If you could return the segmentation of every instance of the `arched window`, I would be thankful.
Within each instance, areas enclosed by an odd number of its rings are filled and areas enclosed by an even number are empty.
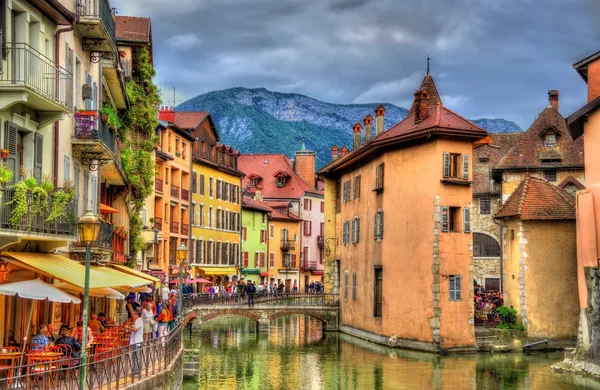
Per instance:
[[[500,247],[498,242],[492,237],[488,235],[479,233],[473,233],[473,257],[500,257]]]

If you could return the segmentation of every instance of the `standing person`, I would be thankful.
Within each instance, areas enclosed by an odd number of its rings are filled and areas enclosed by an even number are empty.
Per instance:
[[[167,309],[169,317],[168,326],[168,330],[170,331],[174,328],[175,324],[175,319],[177,315],[177,309],[173,302],[176,298],[173,298],[168,301]]]
[[[161,297],[163,302],[165,302],[168,300],[169,294],[169,289],[167,285],[164,285],[161,290]]]
[[[156,320],[158,324],[157,328],[158,330],[158,337],[161,338],[165,337],[167,334],[169,319],[169,312],[166,303],[160,303],[158,310],[159,310],[157,319]]]
[[[141,316],[143,323],[143,340],[145,341],[151,339],[152,325],[153,327],[152,321],[154,318],[154,313],[152,307],[150,303],[146,303],[144,307],[141,312]]]
[[[139,350],[143,341],[143,328],[144,324],[142,319],[140,316],[140,310],[134,309],[132,314],[132,318],[133,324],[126,327],[131,332],[130,337],[129,345],[133,354],[133,365],[134,375],[141,375],[141,363]]]
[[[248,284],[247,284],[245,289],[248,297],[248,307],[253,307],[254,305],[254,296],[256,292],[256,288],[253,283],[252,281],[248,281]]]
[[[294,292],[292,293],[297,293],[298,291],[297,284],[296,280],[294,280],[293,287],[292,291]]]

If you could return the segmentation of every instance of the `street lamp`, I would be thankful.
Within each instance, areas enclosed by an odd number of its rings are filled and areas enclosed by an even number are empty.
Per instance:
[[[97,240],[101,224],[100,219],[88,208],[85,213],[80,219],[77,225],[80,241],[84,243],[86,248],[85,259],[85,273],[84,290],[83,313],[82,349],[80,358],[81,360],[80,389],[86,389],[87,353],[87,338],[88,318],[89,292],[91,260],[91,244]]]
[[[187,256],[188,249],[185,244],[182,242],[177,248],[177,255],[179,262],[179,296],[178,301],[179,313],[180,317],[183,313],[183,270],[184,266]]]
[[[332,254],[331,253],[330,243],[333,243],[334,247],[337,246],[338,240],[337,238],[327,238],[325,242],[326,242],[325,254],[327,258],[328,257]]]

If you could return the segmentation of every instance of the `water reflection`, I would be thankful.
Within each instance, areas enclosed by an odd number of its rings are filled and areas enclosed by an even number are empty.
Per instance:
[[[239,317],[229,317],[210,321],[203,324],[201,333],[187,340],[188,346],[192,344],[201,349],[200,374],[198,382],[186,382],[183,389],[342,389],[346,390],[381,389],[540,389],[600,389],[600,384],[587,378],[552,373],[549,368],[550,364],[563,358],[561,353],[536,354],[532,355],[510,354],[461,355],[441,356],[381,347],[346,335],[334,333],[324,333],[319,321],[305,316],[289,316],[277,319],[272,322],[268,333],[257,333],[255,321]]]

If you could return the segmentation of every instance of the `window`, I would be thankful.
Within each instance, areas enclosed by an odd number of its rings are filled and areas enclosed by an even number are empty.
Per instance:
[[[276,184],[278,188],[281,188],[285,186],[286,181],[286,177],[282,175],[278,176],[277,176],[276,180]]]
[[[460,208],[456,207],[442,206],[442,232],[456,232],[460,231],[459,229],[460,213]]]
[[[354,178],[353,194],[353,198],[357,198],[360,197],[360,191],[361,177],[362,176],[358,175]]]
[[[214,195],[214,180],[211,176],[211,178],[209,178],[209,197],[211,197],[211,199]]]
[[[355,300],[356,300],[356,282],[357,278],[356,277],[356,273],[353,273],[352,276],[352,299]]]
[[[500,247],[498,242],[492,237],[488,235],[480,233],[473,233],[473,257],[500,257]]]
[[[274,266],[274,253],[270,252],[272,253],[269,253],[269,267],[273,268]]]
[[[191,181],[191,187],[192,193],[197,193],[197,172],[195,171],[192,172]]]
[[[209,215],[209,227],[214,227],[214,220],[213,207],[210,207],[209,205],[209,212],[208,217]]]
[[[224,191],[224,197],[223,195],[224,200],[229,201],[231,200],[231,187],[229,183],[223,183]]]
[[[326,202],[322,201],[320,203],[320,212],[323,213],[324,213],[324,209],[325,203]]]
[[[380,267],[376,267],[374,270],[374,317],[382,317],[383,285],[383,269]]]
[[[200,226],[204,226],[204,205],[200,205],[199,208],[199,222]]]
[[[291,267],[293,268],[297,268],[297,258],[296,254],[292,254],[291,257]]]
[[[304,199],[304,210],[312,210],[312,200],[310,199]]]
[[[463,222],[464,232],[466,233],[470,233],[470,209],[468,208],[463,208]]]
[[[185,161],[186,157],[187,143],[185,142],[183,142],[182,145],[182,159],[184,159]]]
[[[169,180],[170,176],[169,168],[165,168],[165,184],[169,184]]]
[[[262,229],[261,228],[260,235],[260,243],[266,243],[266,230]]]
[[[347,300],[348,298],[348,290],[349,278],[349,274],[347,270],[344,273],[344,300]]]
[[[298,233],[295,233],[294,236],[294,243],[298,243]]]
[[[553,134],[546,134],[545,136],[545,140],[544,140],[546,148],[547,147],[552,147],[556,146],[556,138],[555,134],[551,133]]]
[[[254,268],[258,268],[259,266],[259,252],[255,252],[254,257]]]
[[[242,229],[242,241],[246,241],[247,239],[247,229],[248,228],[244,227]]]
[[[353,244],[357,244],[359,241],[359,235],[360,221],[359,217],[355,217],[352,221],[352,242]]]
[[[480,215],[487,215],[491,214],[491,202],[489,197],[479,198],[480,211]]]
[[[349,181],[344,181],[343,186],[343,201],[344,203],[349,201],[350,199],[350,181],[348,180]]]
[[[251,178],[250,181],[250,187],[253,188],[257,187],[258,183],[258,179],[256,178]]]
[[[377,240],[381,240],[383,237],[383,212],[380,208],[375,214],[374,229],[374,239]]]
[[[345,221],[343,224],[342,241],[343,245],[348,245],[349,243],[349,237],[350,223],[349,221]]]
[[[384,163],[382,163],[376,166],[375,185],[375,191],[377,192],[381,192],[383,191],[384,183]]]
[[[262,224],[265,224],[267,219],[267,217],[266,213],[263,213],[262,216]]]
[[[243,266],[244,268],[248,268],[248,253],[246,250],[243,254]]]
[[[311,236],[312,232],[312,221],[303,221],[303,234],[308,237]]]
[[[275,235],[274,234],[274,225],[270,224],[272,225],[269,225],[269,237],[270,239],[274,239]]]
[[[217,181],[216,190],[216,198],[218,199],[222,199],[222,182],[219,178]]]
[[[304,246],[302,254],[302,257],[303,267],[308,268],[309,264],[309,255],[310,249],[309,251],[309,246]]]
[[[557,180],[557,171],[555,170],[545,170],[544,173],[544,179],[549,182],[556,182]]]
[[[461,178],[465,180],[469,178],[469,155],[462,155],[462,160],[460,154],[444,152],[443,177],[446,178]]]
[[[449,278],[450,289],[449,290],[449,299],[452,301],[458,301],[462,299],[461,292],[461,276],[459,275],[450,275]]]

